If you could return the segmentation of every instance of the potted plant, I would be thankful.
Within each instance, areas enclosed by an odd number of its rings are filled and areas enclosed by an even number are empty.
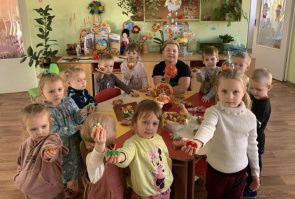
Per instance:
[[[241,20],[242,17],[247,20],[248,20],[247,13],[244,12],[242,8],[241,0],[223,0],[223,4],[222,2],[219,7],[215,8],[213,14],[213,20],[223,21],[224,20],[228,22],[227,26],[230,26],[232,21],[237,21]]]
[[[162,52],[163,49],[162,48],[165,41],[164,38],[164,34],[162,30],[159,30],[160,34],[160,38],[155,37],[154,36],[153,41],[156,45],[153,47],[159,47],[160,48],[160,52]]]
[[[30,68],[35,63],[35,67],[40,66],[41,68],[48,69],[50,64],[55,56],[58,52],[58,50],[54,50],[51,48],[53,45],[57,45],[56,40],[50,39],[49,35],[52,30],[51,24],[52,24],[53,19],[55,16],[50,14],[51,9],[49,5],[47,5],[44,9],[42,8],[34,9],[39,15],[39,17],[34,19],[37,23],[37,27],[39,32],[36,34],[38,38],[40,38],[42,41],[36,45],[36,49],[34,50],[30,45],[27,50],[27,54],[23,55],[21,61],[20,59],[20,63],[24,62],[28,57],[29,59],[29,64]]]
[[[220,38],[222,43],[225,44],[227,44],[233,41],[234,41],[234,37],[228,34],[224,34],[226,35],[219,35],[219,39]]]

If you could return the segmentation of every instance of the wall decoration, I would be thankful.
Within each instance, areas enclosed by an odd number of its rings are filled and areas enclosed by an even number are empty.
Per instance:
[[[17,58],[21,57],[24,51],[23,46],[23,40],[21,28],[20,19],[17,3],[17,0],[3,0],[1,5],[0,12],[0,59],[13,58]]]
[[[167,21],[167,18],[173,18],[172,24],[175,20],[199,20],[200,8],[200,0],[156,0],[158,3],[156,8],[150,6],[150,1],[153,1],[151,0],[146,0],[145,3],[145,21]],[[154,15],[152,11],[151,13],[151,9],[156,9],[157,11]],[[172,15],[173,12],[173,17]]]
[[[118,0],[118,1],[117,5],[122,9],[122,13],[123,15],[130,16],[131,20],[136,21],[144,21],[144,9],[143,4],[144,6],[144,1],[142,0]]]
[[[99,15],[103,13],[104,11],[104,7],[100,1],[91,1],[88,6],[89,12],[91,15]]]

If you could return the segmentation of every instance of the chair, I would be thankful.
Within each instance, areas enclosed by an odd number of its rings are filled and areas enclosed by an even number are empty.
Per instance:
[[[117,96],[121,94],[121,90],[118,88],[108,88],[98,92],[94,97],[94,98],[96,101],[98,103],[108,100]]]

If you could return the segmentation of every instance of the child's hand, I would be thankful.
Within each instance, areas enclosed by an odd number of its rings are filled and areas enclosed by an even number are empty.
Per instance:
[[[201,98],[202,102],[206,102],[205,103],[210,101],[210,100],[206,95]]]
[[[94,69],[97,71],[100,78],[104,78],[103,77],[105,73],[105,67],[103,66],[99,66],[99,67]]]
[[[139,93],[138,93],[134,91],[133,91],[129,94],[133,97],[139,97],[140,96]]]
[[[88,112],[87,107],[86,105],[85,107],[80,110],[80,115],[82,116],[86,116]]]
[[[253,191],[256,191],[260,186],[260,181],[259,177],[255,176],[252,176],[252,180],[253,179],[250,185],[250,189]]]
[[[202,142],[201,142],[197,140],[189,140],[182,138],[183,139],[184,139],[186,143],[187,144],[180,149],[191,156],[194,154],[198,154],[197,153],[201,147],[202,146]]]
[[[45,147],[45,149],[43,149],[43,157],[44,159],[49,161],[56,155],[58,151],[58,147],[56,146],[52,146],[54,145]]]
[[[195,67],[191,69],[191,73],[192,77],[197,77],[197,74],[201,72],[201,70]]]
[[[103,153],[105,149],[106,137],[106,132],[104,128],[101,127],[103,126],[95,126],[92,130],[91,134],[91,138],[95,141],[95,150],[100,153]]]
[[[125,155],[122,153],[118,154],[120,155],[114,155],[107,157],[106,158],[106,162],[111,164],[115,164],[120,163],[124,161],[125,161]]]
[[[82,124],[78,125],[74,128],[77,130],[81,130],[82,126]]]
[[[89,103],[87,106],[87,113],[89,114],[94,112],[95,111],[95,107],[94,103]]]

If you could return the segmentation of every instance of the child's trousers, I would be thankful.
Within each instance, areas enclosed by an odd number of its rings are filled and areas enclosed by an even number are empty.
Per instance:
[[[238,199],[242,198],[246,180],[246,168],[238,172],[234,173],[223,173],[214,169],[213,167],[208,164],[207,172],[206,177],[206,187],[208,195],[207,194],[207,199]]]

